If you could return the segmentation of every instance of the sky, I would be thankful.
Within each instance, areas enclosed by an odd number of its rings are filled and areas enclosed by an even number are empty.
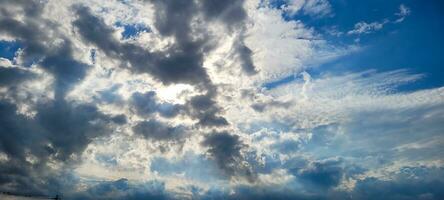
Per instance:
[[[444,72],[442,64],[444,60],[444,3],[437,0],[367,0],[363,1],[341,0],[24,0],[0,0],[0,197],[8,199],[27,199],[60,195],[63,199],[81,200],[120,199],[172,199],[212,200],[223,199],[295,199],[299,200],[346,199],[444,199]]]

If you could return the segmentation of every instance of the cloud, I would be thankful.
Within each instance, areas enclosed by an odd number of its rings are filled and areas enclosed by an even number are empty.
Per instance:
[[[321,17],[331,14],[332,10],[330,3],[326,0],[308,0],[309,1],[306,1],[304,7],[303,5],[303,10],[304,14],[307,14],[312,16]]]
[[[250,75],[256,74],[257,73],[256,68],[254,64],[252,58],[253,51],[249,48],[241,41],[238,45],[236,49],[237,53],[238,52],[241,63],[242,68],[244,72]]]
[[[88,8],[80,7],[75,9],[79,18],[73,23],[77,28],[84,39],[96,45],[108,55],[116,58],[130,62],[132,69],[138,72],[146,72],[152,74],[155,78],[161,80],[164,84],[177,83],[198,83],[206,79],[206,75],[205,71],[201,66],[201,55],[199,55],[200,42],[194,42],[194,44],[188,44],[183,46],[179,45],[171,48],[169,52],[150,52],[137,45],[121,43],[113,37],[113,29],[109,27],[100,19],[92,14]],[[174,24],[159,24],[169,22],[157,22],[156,27],[162,35],[169,36],[174,31],[164,27],[179,27],[182,25]],[[176,36],[178,40],[187,40],[187,31],[179,29],[185,33],[176,32]],[[186,18],[181,17],[178,23],[183,23],[182,26],[187,26]],[[167,54],[171,56],[166,57]],[[181,28],[186,29],[186,27]]]
[[[216,102],[211,98],[213,98],[212,94],[206,94],[204,95],[197,95],[193,97],[187,102],[186,106],[186,112],[190,114],[189,115],[194,117],[198,119],[199,121],[199,125],[206,126],[224,126],[228,125],[228,121],[223,117],[217,115],[220,110],[220,109],[216,104]]]
[[[405,17],[407,17],[411,12],[410,8],[409,8],[403,4],[402,3],[399,7],[399,12],[394,14],[399,17],[398,19],[393,22],[395,23],[399,23],[404,21]]]
[[[245,146],[237,135],[232,135],[226,132],[219,133],[215,132],[205,138],[205,139],[202,143],[203,147],[208,147],[208,151],[210,155],[214,158],[220,168],[224,171],[226,175],[230,177],[235,176],[244,176],[250,181],[254,181],[255,177],[254,173],[243,161],[244,159],[241,153],[241,151]]]
[[[214,1],[208,0],[202,0],[201,4],[204,15],[209,19],[214,20],[214,19],[222,21],[229,26],[235,25],[242,26],[242,22],[247,18],[247,14],[243,8],[244,0],[231,0],[223,2]]]
[[[382,22],[375,22],[369,23],[363,22],[359,22],[354,25],[354,29],[347,32],[347,34],[351,35],[354,34],[366,34],[374,32],[379,30],[383,28],[383,26],[389,21],[384,21]]]
[[[343,173],[343,168],[340,166],[341,162],[339,159],[331,160],[317,161],[309,164],[311,165],[307,168],[303,169],[298,172],[298,177],[299,177],[310,184],[313,184],[321,187],[315,187],[316,189],[321,188],[327,188],[336,186],[340,183]]]
[[[328,0],[286,0],[284,5],[280,6],[289,16],[293,16],[299,13],[313,17],[319,18],[328,16],[332,14],[332,9],[331,5]],[[279,3],[279,1],[270,1],[271,4],[275,3]]]
[[[14,193],[36,195],[53,195],[62,193],[67,199],[363,199],[379,198],[383,195],[393,199],[441,198],[442,157],[443,87],[404,90],[403,86],[426,78],[425,74],[417,74],[405,69],[388,71],[368,70],[324,73],[322,64],[362,48],[351,45],[336,45],[334,41],[329,41],[304,21],[305,17],[317,18],[333,16],[333,6],[326,0],[289,1],[282,2],[249,0],[212,1],[208,0],[188,1],[114,1],[88,0],[0,1],[0,39],[9,48],[0,61],[0,190]],[[402,4],[395,19],[358,23],[348,34],[357,35],[377,31],[408,16],[411,10]]]
[[[137,134],[141,135],[147,139],[158,140],[172,140],[179,139],[184,136],[183,135],[185,131],[183,128],[179,127],[170,127],[158,121],[152,120],[148,121],[143,121],[139,123],[135,126],[133,127],[133,131]]]
[[[373,199],[377,198],[400,199],[439,199],[443,197],[444,193],[438,188],[442,188],[444,183],[438,179],[443,175],[438,171],[442,171],[442,168],[437,168],[416,167],[412,168],[401,168],[398,177],[392,180],[382,180],[375,178],[368,178],[358,181],[354,190],[353,193],[356,199]]]
[[[32,72],[28,70],[17,67],[0,67],[0,86],[9,85],[16,85],[24,81],[29,80],[35,78],[36,75]]]
[[[22,193],[37,194],[43,194],[54,193],[57,188],[53,185],[63,185],[63,181],[56,178],[57,173],[63,173],[62,166],[76,164],[78,156],[86,147],[91,140],[109,133],[113,123],[113,118],[102,114],[94,107],[90,105],[73,105],[66,102],[50,102],[39,107],[40,110],[33,120],[16,113],[16,108],[14,104],[2,101],[1,104],[0,114],[2,123],[0,127],[1,135],[0,151],[7,155],[8,162],[4,163],[0,163],[0,169],[2,172],[2,190],[8,190],[8,183],[15,183]],[[55,170],[49,167],[54,164]]]
[[[44,69],[54,75],[56,80],[55,85],[56,86],[55,93],[56,98],[61,98],[72,88],[72,84],[76,83],[84,77],[89,66],[76,60],[73,56],[72,44],[70,40],[66,38],[60,38],[61,42],[55,46],[46,45],[45,42],[50,40],[45,33],[45,28],[52,28],[53,25],[47,21],[42,19],[43,24],[39,24],[31,18],[39,18],[42,10],[42,4],[34,2],[27,3],[19,1],[11,4],[6,3],[6,5],[21,6],[24,4],[23,11],[27,17],[24,21],[19,21],[14,18],[13,14],[6,13],[0,22],[0,29],[7,34],[16,37],[24,47],[24,48],[20,56],[25,59],[20,64],[29,65],[38,61],[42,61],[37,63]],[[29,6],[35,6],[35,11],[26,12]],[[56,67],[58,66],[65,66],[63,67]]]
[[[383,21],[369,22],[371,23],[362,21],[355,24],[353,29],[347,32],[348,35],[354,35],[367,34],[375,32],[381,30],[388,23],[399,23],[404,21],[405,17],[406,17],[411,14],[410,13],[410,9],[403,4],[401,4],[399,8],[399,12],[394,14],[394,15],[399,18],[393,20],[387,19],[381,20]]]
[[[206,38],[193,40],[190,26],[193,10],[198,8],[193,4],[185,4],[183,9],[177,10],[183,14],[173,14],[179,7],[171,2],[154,2],[154,5],[159,8],[157,10],[155,27],[160,34],[166,37],[173,36],[176,40],[176,44],[165,52],[150,52],[138,46],[131,44],[120,44],[112,35],[113,30],[107,26],[104,22],[92,14],[88,8],[83,7],[77,8],[78,19],[74,21],[74,25],[79,28],[82,37],[88,41],[96,44],[100,48],[104,50],[107,55],[128,61],[137,72],[147,72],[153,75],[155,79],[159,79],[163,84],[180,83],[185,83],[196,84],[200,87],[204,87],[208,93],[205,97],[212,98],[214,91],[212,84],[208,77],[205,70],[202,66],[203,53],[202,51],[206,42]],[[197,117],[202,125],[227,125],[226,120],[220,117],[216,117],[217,108],[204,107],[209,112],[193,112],[193,115]],[[193,98],[195,100],[204,96]],[[99,31],[90,31],[95,29]],[[191,99],[191,105],[194,105]]]
[[[165,191],[165,187],[163,183],[155,181],[145,183],[144,185],[136,185],[129,183],[127,179],[119,179],[119,180],[103,182],[95,185],[91,187],[87,190],[81,193],[76,194],[70,198],[75,199],[92,199],[122,199],[137,200],[146,199],[161,200],[174,199]]]
[[[195,181],[199,185],[212,185],[217,186],[216,182],[222,179],[226,179],[226,177],[218,168],[216,164],[210,159],[203,155],[198,155],[190,153],[187,153],[178,160],[174,159],[173,160],[167,159],[160,157],[154,158],[150,166],[151,170],[164,176],[171,177],[176,177],[180,179],[186,179]]]
[[[183,106],[178,104],[164,103],[159,103],[156,97],[156,93],[153,91],[149,91],[151,92],[141,93],[137,92],[132,94],[131,99],[131,103],[134,108],[134,111],[139,115],[145,117],[149,116],[157,112],[162,116],[167,118],[174,117],[180,113],[183,109]]]

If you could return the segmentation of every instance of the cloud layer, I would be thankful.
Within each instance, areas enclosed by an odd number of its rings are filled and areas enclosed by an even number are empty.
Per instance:
[[[317,20],[334,16],[334,7],[327,0],[279,1],[232,0],[226,1],[197,0],[193,1],[159,0],[139,1],[72,1],[68,0],[0,1],[0,192],[31,196],[63,194],[65,199],[379,199],[443,199],[443,153],[444,91],[442,87],[417,90],[401,90],[403,86],[422,80],[426,76],[403,69],[382,71],[374,69],[316,73],[310,73],[311,69],[323,70],[322,64],[350,54],[365,47],[336,44],[298,18],[310,17]],[[358,22],[346,35],[367,34],[384,28],[385,24],[400,24],[412,11],[402,3],[394,18],[370,23]]]

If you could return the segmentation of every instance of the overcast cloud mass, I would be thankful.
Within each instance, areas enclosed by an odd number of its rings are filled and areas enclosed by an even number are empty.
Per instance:
[[[209,199],[444,199],[444,55],[444,26],[443,5],[441,1],[398,0],[390,1],[264,0],[0,0],[0,199],[29,199],[59,195],[64,199],[80,200],[121,199],[129,200],[150,199]]]

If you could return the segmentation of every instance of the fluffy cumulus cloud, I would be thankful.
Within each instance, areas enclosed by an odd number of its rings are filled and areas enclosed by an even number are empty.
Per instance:
[[[279,1],[231,0],[227,1],[199,0],[190,1],[160,0],[134,1],[70,0],[0,0],[0,186],[1,198],[26,198],[61,195],[67,199],[377,199],[442,199],[444,168],[443,154],[444,87],[399,92],[399,88],[423,79],[424,75],[401,69],[388,71],[370,70],[311,75],[309,71],[313,66],[322,71],[322,64],[353,52],[361,47],[331,43],[316,30],[300,20],[292,20],[287,17],[310,17],[316,20],[334,16],[333,6],[327,0]],[[387,23],[401,23],[410,13],[410,8],[401,4],[395,19],[369,23],[359,22],[348,34],[364,34],[379,30]],[[277,84],[289,77],[293,80],[285,84]]]

